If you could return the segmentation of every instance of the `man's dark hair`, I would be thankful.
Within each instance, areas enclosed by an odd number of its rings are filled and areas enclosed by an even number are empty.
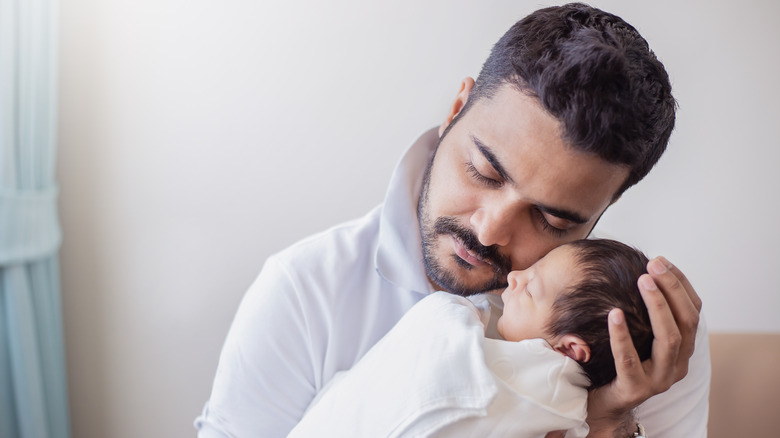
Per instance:
[[[452,124],[480,99],[492,97],[499,87],[509,84],[524,93],[538,98],[542,106],[562,124],[562,137],[572,147],[594,154],[611,163],[628,166],[631,170],[626,180],[616,193],[615,198],[644,177],[658,161],[665,149],[674,126],[676,106],[667,72],[638,31],[619,17],[581,3],[573,3],[562,6],[539,9],[512,26],[494,46],[480,73],[465,105]]]
[[[634,345],[641,361],[648,359],[651,354],[653,335],[648,312],[637,286],[637,280],[646,270],[648,259],[642,252],[617,241],[605,239],[584,239],[565,244],[574,251],[580,281],[556,299],[552,307],[553,316],[547,327],[547,332],[554,337],[570,334],[576,335],[587,343],[591,350],[590,361],[580,364],[590,380],[590,389],[605,385],[615,378],[616,370],[610,344],[607,318],[611,309],[618,308],[623,310]]]

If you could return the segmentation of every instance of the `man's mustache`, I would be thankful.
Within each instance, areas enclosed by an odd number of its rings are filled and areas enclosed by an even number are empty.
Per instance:
[[[496,245],[485,246],[480,243],[477,237],[471,230],[460,225],[454,218],[448,217],[440,217],[435,220],[434,227],[434,231],[436,235],[447,234],[455,236],[463,245],[468,250],[481,259],[492,265],[494,270],[497,274],[508,275],[511,270],[511,261],[509,257],[500,254]]]

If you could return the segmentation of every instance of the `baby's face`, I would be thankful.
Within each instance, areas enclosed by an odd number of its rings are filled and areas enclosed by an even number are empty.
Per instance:
[[[578,273],[573,251],[569,246],[563,246],[552,250],[547,255],[525,270],[511,272],[508,277],[508,286],[502,294],[504,305],[503,315],[499,318],[497,328],[502,337],[509,341],[519,341],[527,339],[540,338],[547,340],[551,344],[555,343],[545,332],[546,325],[552,316],[552,305],[558,296],[565,292],[569,286],[574,284]]]

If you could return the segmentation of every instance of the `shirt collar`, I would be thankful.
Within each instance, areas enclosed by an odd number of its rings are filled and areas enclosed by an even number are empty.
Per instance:
[[[435,291],[427,277],[423,262],[421,240],[417,215],[417,205],[425,170],[432,156],[438,142],[437,128],[433,128],[422,134],[404,153],[391,177],[380,219],[378,247],[375,256],[375,265],[378,272],[384,279],[402,288],[425,294]]]

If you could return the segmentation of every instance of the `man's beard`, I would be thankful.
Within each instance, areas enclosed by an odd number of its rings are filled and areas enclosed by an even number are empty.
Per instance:
[[[446,291],[463,296],[468,296],[496,289],[507,287],[507,276],[511,269],[511,260],[506,256],[500,254],[496,245],[488,247],[481,244],[473,231],[459,224],[455,218],[449,217],[439,217],[432,221],[427,218],[428,194],[428,188],[430,180],[430,174],[433,162],[433,157],[426,170],[423,181],[423,185],[418,203],[418,220],[422,243],[423,261],[429,279]],[[493,276],[480,285],[474,286],[468,286],[453,271],[449,271],[436,259],[437,238],[441,236],[451,236],[455,238],[469,251],[490,265],[493,270]],[[452,254],[455,262],[466,271],[475,268],[456,254]]]

